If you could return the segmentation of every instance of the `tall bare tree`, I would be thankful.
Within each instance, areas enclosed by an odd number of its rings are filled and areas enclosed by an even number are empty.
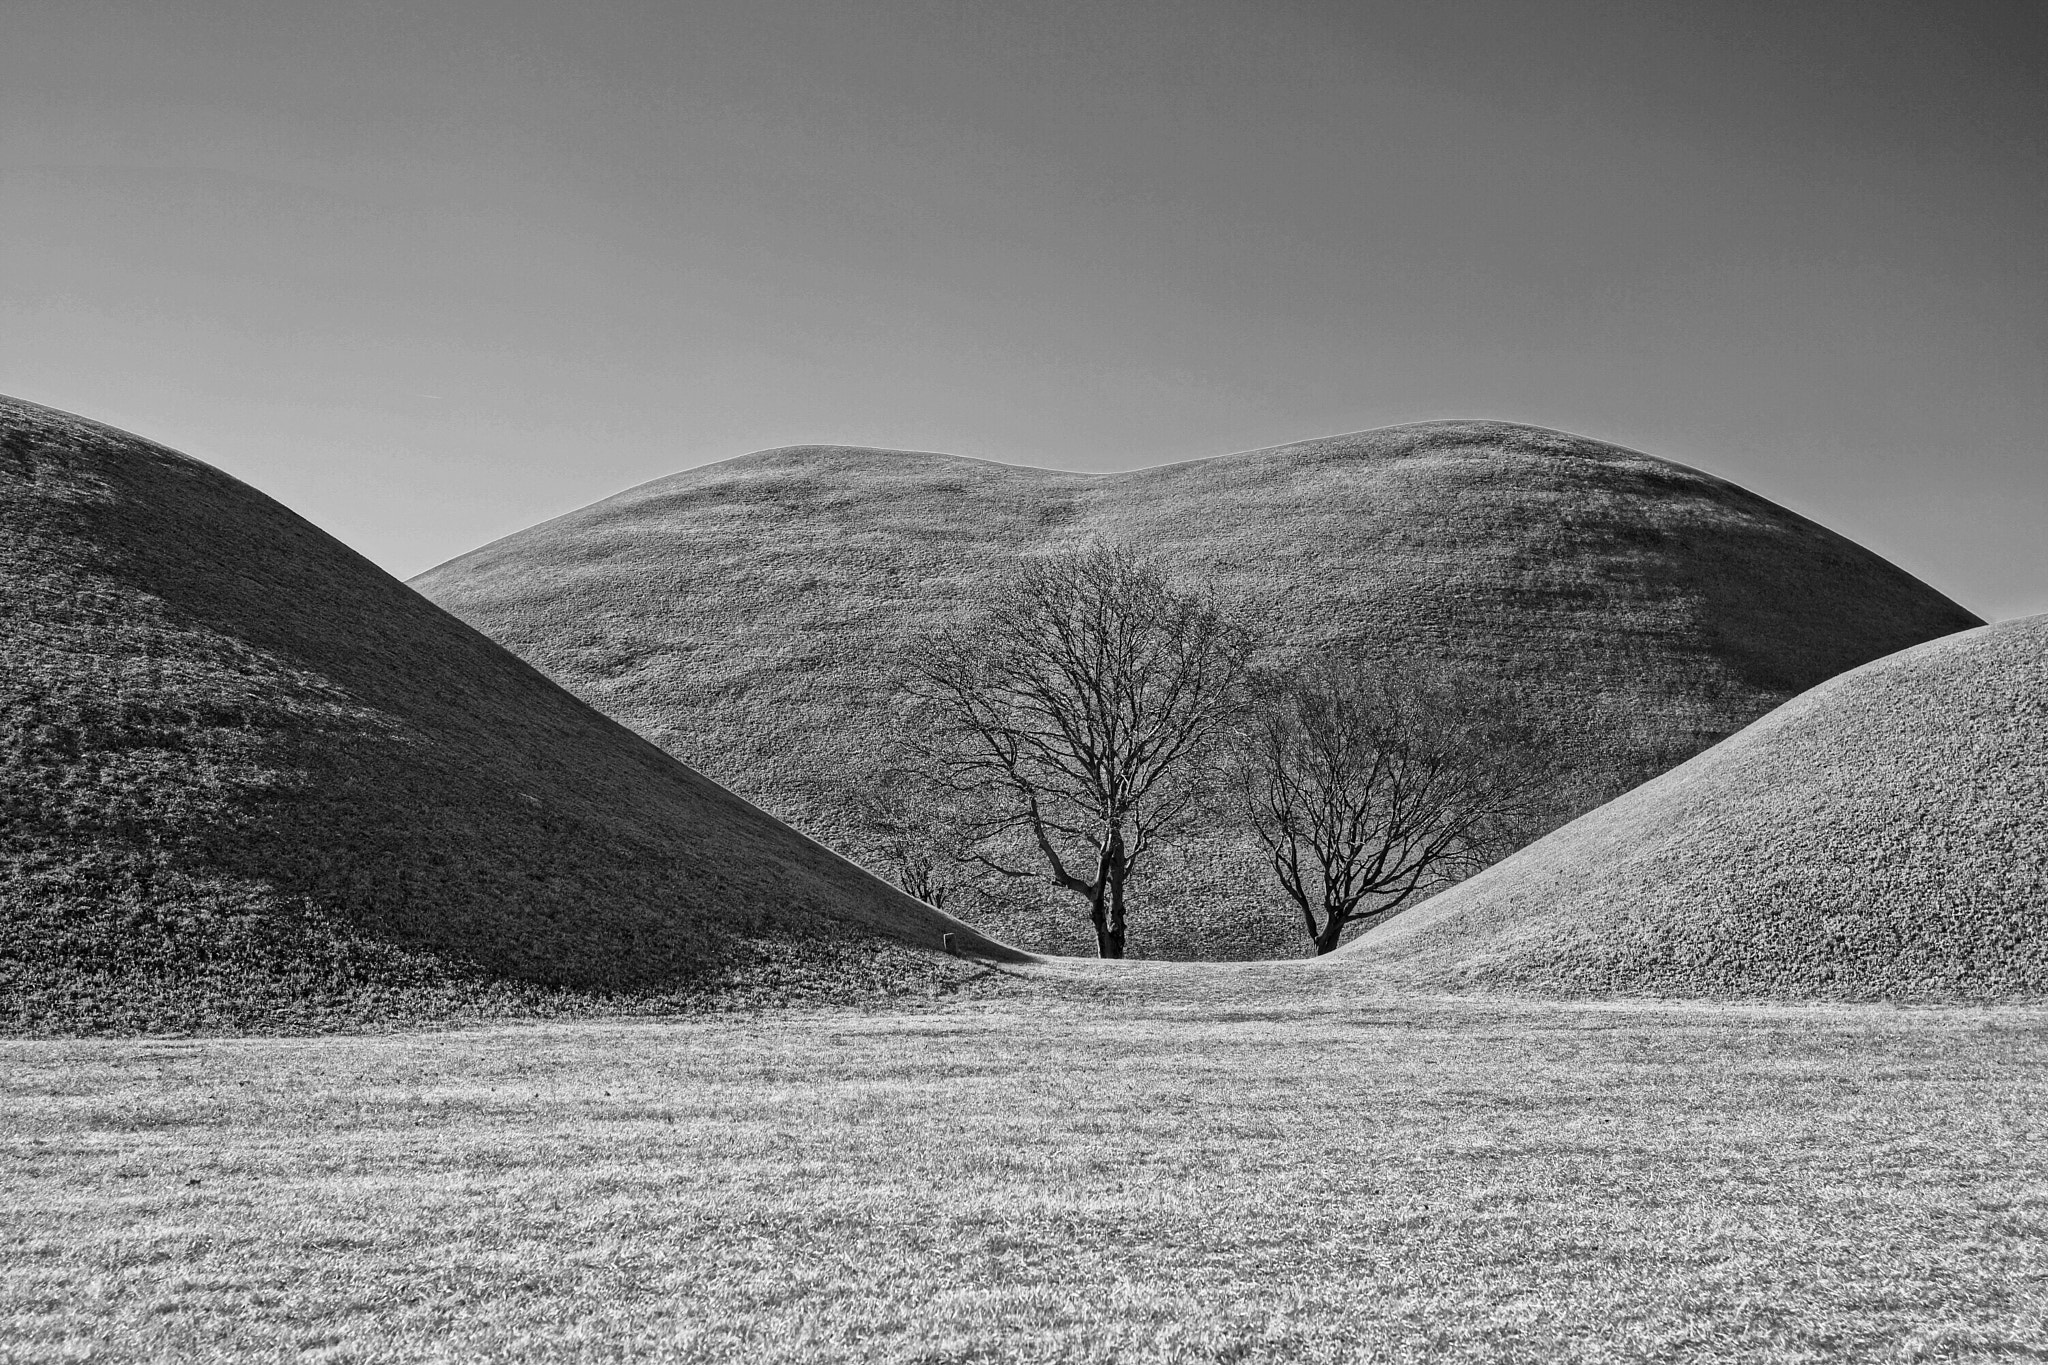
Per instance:
[[[1499,733],[1503,699],[1426,674],[1366,670],[1348,660],[1324,659],[1267,685],[1241,743],[1237,775],[1246,813],[1283,889],[1301,910],[1317,954],[1331,952],[1353,919],[1389,916],[1407,903],[1485,866],[1503,851],[1533,784]]]
[[[932,771],[972,812],[972,859],[1010,878],[1042,878],[1086,901],[1102,957],[1124,956],[1132,873],[1153,850],[1183,830],[1214,782],[1213,758],[1227,732],[1245,670],[1247,642],[1208,595],[1178,589],[1157,566],[1128,551],[1100,547],[1075,556],[1029,560],[981,618],[914,643],[908,655],[905,688]],[[1036,853],[1037,868],[1017,866],[1018,844]]]

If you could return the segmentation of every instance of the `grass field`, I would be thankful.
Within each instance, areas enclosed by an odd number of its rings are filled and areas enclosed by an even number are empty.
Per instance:
[[[927,1013],[791,1012],[673,1022],[579,1022],[381,1037],[0,1041],[7,1121],[0,1129],[0,1359],[581,1360],[1976,1360],[2048,1359],[2048,1010],[1485,1004],[1378,994],[1348,974],[1133,964],[990,993]]]

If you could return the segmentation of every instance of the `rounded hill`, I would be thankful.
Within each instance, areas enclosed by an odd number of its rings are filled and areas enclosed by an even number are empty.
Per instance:
[[[864,846],[851,795],[870,785],[895,661],[906,638],[965,616],[1020,557],[1106,541],[1150,552],[1245,610],[1280,655],[1340,646],[1374,662],[1417,658],[1499,682],[1550,742],[1559,778],[1533,836],[1668,768],[1825,678],[1915,643],[1980,624],[1952,601],[1856,544],[1715,476],[1615,446],[1530,426],[1459,420],[1411,425],[1130,472],[1093,475],[1015,467],[942,455],[806,446],[764,452],[662,478],[481,548],[415,579],[415,586],[597,707],[798,826],[857,854]],[[1176,861],[1156,863],[1131,943],[1138,955],[1241,958],[1303,954],[1307,942],[1244,838],[1220,824]],[[1072,905],[994,888],[966,909],[980,923],[1034,949],[1088,952],[1086,926]]]
[[[1421,987],[1592,994],[1948,1000],[2048,998],[2048,614],[1983,628],[1892,655],[1813,689],[1702,755],[1363,936],[1330,961],[1383,970]]]
[[[680,1007],[707,1000],[884,993],[966,970],[934,954],[944,932],[983,954],[1010,954],[772,819],[571,696],[529,666],[281,506],[217,470],[145,440],[37,405],[0,398],[0,1027],[37,1030],[292,1027],[528,1009]]]

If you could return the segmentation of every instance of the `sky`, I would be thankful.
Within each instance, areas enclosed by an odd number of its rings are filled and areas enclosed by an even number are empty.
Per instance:
[[[2010,2],[1283,0],[639,0],[256,3],[0,0],[0,390],[111,422],[220,465],[403,576],[646,479],[769,446],[821,442],[917,449],[1085,471],[1132,468],[1409,421],[1480,416],[1566,429],[1712,470],[1864,543],[1992,620],[2048,609],[2048,4]]]

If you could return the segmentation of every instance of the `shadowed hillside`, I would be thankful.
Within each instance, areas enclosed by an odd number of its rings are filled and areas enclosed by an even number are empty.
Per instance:
[[[892,943],[937,948],[942,931],[1000,955],[976,935],[795,834],[563,692],[525,664],[260,493],[207,466],[135,437],[33,404],[0,400],[0,1028],[286,1027],[523,1009],[582,1010],[596,1000],[663,1008],[716,999],[778,1000],[928,988],[966,968]]]
[[[1417,655],[1507,683],[1560,775],[1538,833],[1681,761],[1816,682],[1902,647],[1979,624],[1958,605],[1851,542],[1718,478],[1631,451],[1551,431],[1496,423],[1439,421],[1122,474],[1084,476],[934,455],[820,446],[769,451],[667,477],[494,543],[421,576],[415,585],[612,716],[834,846],[861,848],[848,797],[869,784],[894,657],[906,634],[963,616],[1019,556],[1107,541],[1148,549],[1238,602],[1283,653],[1340,643],[1375,659]],[[1180,863],[1157,863],[1133,918],[1132,949],[1139,956],[1252,957],[1306,952],[1298,916],[1280,901],[1245,841],[1220,826]],[[979,924],[1032,947],[1087,953],[1090,941],[1077,903],[1051,895],[963,903]]]
[[[1940,640],[1879,661],[1815,688],[1703,755],[1360,938],[1330,962],[1390,969],[1398,978],[1431,988],[1637,994],[1939,999],[2048,997],[2048,616],[2036,616]]]

